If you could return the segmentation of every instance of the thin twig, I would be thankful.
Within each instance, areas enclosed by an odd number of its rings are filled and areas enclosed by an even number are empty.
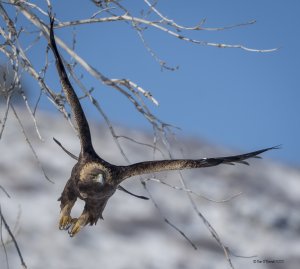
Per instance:
[[[25,103],[27,109],[31,117],[35,127],[35,130],[38,136],[41,141],[45,141],[44,140],[41,135],[39,130],[35,115],[34,114],[29,105],[27,97],[24,92],[25,91],[20,91],[21,96],[22,96]]]
[[[163,158],[165,155],[162,150],[159,149],[156,145],[152,145],[147,143],[140,142],[130,137],[122,135],[118,135],[118,136],[115,137],[118,138],[123,138],[132,142],[139,145],[148,147],[156,151],[156,150],[160,152]]]
[[[216,203],[223,203],[228,202],[242,194],[242,192],[235,194],[223,199],[219,200],[213,199],[201,194],[199,194],[189,189],[182,187],[172,185],[165,182],[159,179],[155,178],[148,178],[144,181],[151,181],[159,183],[167,186],[173,189],[190,193],[200,198],[202,198],[208,201]]]
[[[5,228],[13,241],[16,249],[18,253],[19,259],[20,257],[21,264],[23,268],[24,269],[28,268],[27,267],[27,266],[22,256],[22,254],[19,247],[17,242],[13,234],[10,229],[10,228],[5,219],[2,212],[1,205],[0,208],[1,222],[5,223],[4,224]],[[1,241],[2,239],[2,232],[1,234]]]
[[[19,117],[13,105],[11,103],[10,106],[20,126],[22,133],[24,136],[25,140],[29,146],[38,164],[44,175],[44,176],[49,182],[54,183],[47,175],[40,161],[38,156],[33,147],[29,139],[27,134],[26,133],[23,125],[22,122]]]
[[[144,0],[144,1],[154,13],[155,13],[162,19],[162,23],[165,23],[177,29],[184,30],[196,30],[215,31],[219,31],[226,30],[239,27],[251,25],[257,22],[255,21],[257,20],[253,20],[243,23],[236,24],[228,26],[220,27],[202,27],[202,26],[205,21],[205,19],[202,19],[199,24],[195,25],[197,26],[188,27],[177,24],[174,20],[168,19],[166,16],[162,15],[162,13],[155,8],[153,4],[151,4],[148,0]]]
[[[58,146],[61,147],[62,150],[66,153],[72,158],[78,161],[79,158],[75,155],[66,149],[58,140],[53,137],[53,139]]]
[[[143,28],[139,26],[139,24],[134,21],[130,21],[132,22],[126,22],[131,24],[133,28],[137,33],[144,46],[151,56],[158,62],[162,69],[166,69],[172,71],[174,71],[178,69],[178,67],[172,67],[168,66],[166,62],[159,58],[157,54],[154,51],[148,44],[145,38],[143,33],[146,28]],[[125,12],[126,15],[133,17],[129,11],[122,5],[118,2],[114,1],[115,5]],[[114,14],[110,11],[108,11],[106,12],[113,16],[116,16],[116,14]]]
[[[8,198],[11,198],[9,194],[4,187],[0,185],[0,188],[5,194]]]
[[[157,106],[159,105],[159,103],[153,96],[150,91],[145,90],[141,87],[139,86],[135,83],[127,79],[111,79],[112,82],[115,83],[125,86],[130,90],[133,91],[134,89],[141,93],[141,94],[152,102]]]
[[[10,105],[11,94],[9,94],[6,100],[6,107],[3,119],[1,123],[2,123],[1,129],[0,132],[0,138],[1,140],[4,130],[5,126],[8,116],[9,109]]]
[[[2,245],[4,250],[5,256],[6,265],[7,269],[9,269],[8,255],[7,252],[6,245],[3,238],[3,231],[2,227],[3,225],[2,214],[1,210],[1,206],[0,204],[0,208],[1,222],[0,224],[1,228],[1,245]]]
[[[193,247],[196,251],[197,247],[189,237],[180,229],[174,224],[168,220],[162,212],[160,208],[155,200],[152,195],[148,188],[147,189],[146,183],[145,181],[141,181],[142,184],[144,188],[148,194],[150,199],[159,213],[160,215],[167,224],[174,229],[187,240],[192,247]]]

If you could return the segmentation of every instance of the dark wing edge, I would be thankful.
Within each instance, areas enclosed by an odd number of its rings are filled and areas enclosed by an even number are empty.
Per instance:
[[[244,154],[224,157],[208,158],[199,159],[195,160],[189,159],[164,160],[154,161],[149,161],[137,163],[127,166],[123,166],[120,175],[120,182],[129,177],[138,175],[171,170],[177,170],[199,168],[216,166],[220,164],[231,164],[239,163],[249,165],[249,163],[243,160],[251,158],[261,158],[259,155],[267,151],[276,149],[280,149],[280,146],[275,146],[267,148],[255,151]]]
[[[281,148],[281,145],[277,145],[277,146],[267,148],[244,154],[232,156],[224,157],[212,158],[210,159],[216,160],[220,161],[220,163],[229,164],[239,163],[249,165],[249,163],[244,161],[245,160],[251,158],[261,158],[259,155],[267,151],[268,151]],[[207,159],[207,160],[211,160],[209,159]]]

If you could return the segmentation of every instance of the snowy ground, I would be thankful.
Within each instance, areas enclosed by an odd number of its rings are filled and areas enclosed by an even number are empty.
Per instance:
[[[185,193],[154,182],[149,182],[149,188],[164,215],[185,233],[197,246],[199,250],[194,250],[188,242],[177,232],[166,224],[151,202],[138,199],[119,191],[111,198],[104,212],[104,221],[99,221],[97,226],[87,227],[76,238],[70,238],[66,232],[58,230],[57,226],[59,207],[57,200],[75,162],[61,150],[52,140],[53,136],[60,140],[72,152],[77,153],[79,148],[78,141],[70,127],[60,116],[42,114],[39,118],[39,125],[45,142],[40,142],[34,133],[32,122],[26,122],[25,126],[45,170],[55,184],[46,181],[28,146],[24,141],[15,119],[10,118],[0,142],[0,184],[11,196],[10,200],[0,191],[1,210],[13,230],[16,223],[16,237],[28,268],[57,268],[156,269],[230,268],[222,251],[193,210]],[[250,268],[283,268],[288,269],[299,268],[300,260],[300,170],[269,162],[267,152],[264,160],[251,160],[251,166],[238,165],[185,171],[184,176],[190,189],[196,192],[214,199],[222,199],[243,191],[240,196],[225,203],[213,203],[201,198],[194,197],[199,209],[210,222],[219,234],[224,243],[237,255],[247,256],[258,255],[254,258],[243,258],[231,257],[235,268],[245,269]],[[126,164],[109,134],[103,127],[93,125],[94,144],[97,151],[103,158],[116,164]],[[183,140],[185,155],[192,158],[222,155],[230,153],[193,140]],[[124,142],[126,153],[132,162],[152,159],[152,151],[145,147]],[[10,243],[6,247],[10,268],[22,268],[14,246]],[[147,195],[138,178],[128,180],[123,185],[134,193]],[[180,186],[178,172],[168,172],[156,176],[176,186]],[[121,134],[128,135],[144,142],[152,141],[146,134],[122,129]],[[0,268],[6,268],[4,247],[0,249]],[[79,214],[83,203],[76,207],[74,214]],[[264,263],[264,260],[272,261],[277,260],[282,261],[277,263]],[[2,228],[4,241],[8,237]],[[263,263],[257,265],[253,260]]]

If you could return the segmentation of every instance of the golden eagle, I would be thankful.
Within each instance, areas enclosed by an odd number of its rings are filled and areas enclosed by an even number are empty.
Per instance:
[[[102,214],[108,200],[115,192],[119,188],[125,191],[119,184],[126,179],[133,176],[138,175],[169,170],[176,170],[207,167],[216,166],[220,164],[227,164],[238,163],[249,164],[243,160],[257,156],[266,151],[277,148],[278,147],[271,147],[240,155],[224,157],[196,159],[198,160],[186,159],[151,161],[141,162],[126,166],[118,166],[107,162],[97,155],[93,147],[88,123],[78,98],[69,80],[56,45],[53,29],[54,23],[54,18],[50,13],[50,41],[49,45],[54,54],[56,63],[56,67],[60,78],[60,82],[68,102],[70,104],[75,121],[78,129],[81,147],[80,154],[78,158],[73,155],[77,162],[72,170],[70,178],[67,182],[59,199],[61,210],[59,224],[59,229],[68,229],[71,237],[77,234],[84,226],[88,224],[92,225],[97,223],[98,219],[102,218]],[[72,218],[70,213],[76,201],[79,198],[85,201],[84,209],[79,218]]]

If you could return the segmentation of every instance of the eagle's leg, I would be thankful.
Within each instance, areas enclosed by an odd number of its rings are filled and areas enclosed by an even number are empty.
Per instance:
[[[71,216],[71,211],[77,199],[77,197],[74,190],[72,181],[70,180],[69,180],[66,185],[60,198],[59,197],[59,201],[61,201],[61,206],[60,204],[61,210],[59,220],[59,229],[64,230],[68,229],[72,223],[73,221],[72,217]]]

